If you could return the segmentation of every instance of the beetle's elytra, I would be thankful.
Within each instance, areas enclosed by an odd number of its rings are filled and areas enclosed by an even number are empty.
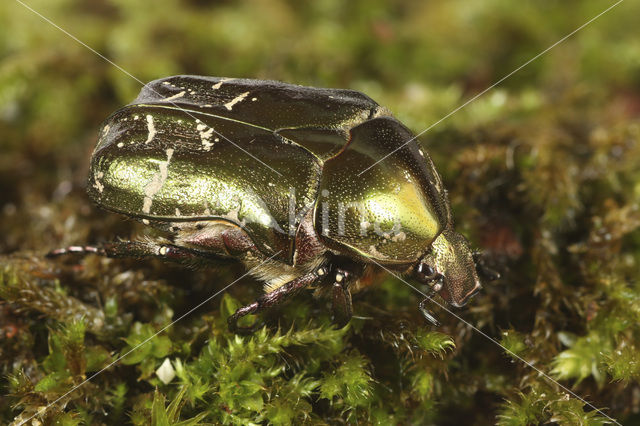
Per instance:
[[[77,247],[55,251],[54,255],[73,251],[98,253],[113,257],[159,257],[183,263],[222,257],[240,260],[265,284],[265,295],[228,318],[231,329],[238,331],[237,318],[276,304],[303,287],[314,286],[331,293],[336,321],[342,325],[351,317],[351,292],[361,287],[361,279],[376,269],[378,264],[428,284],[453,306],[463,306],[481,287],[467,239],[454,231],[447,194],[429,156],[420,149],[407,128],[369,97],[356,91],[305,87],[272,81],[186,76],[176,76],[150,82],[132,103],[115,112],[104,122],[91,162],[88,190],[90,197],[102,208],[121,213],[167,232],[171,245],[164,242],[120,241],[96,247]],[[382,157],[397,149],[395,153],[377,164]],[[435,322],[425,309],[426,317]],[[357,174],[370,167],[366,174]]]

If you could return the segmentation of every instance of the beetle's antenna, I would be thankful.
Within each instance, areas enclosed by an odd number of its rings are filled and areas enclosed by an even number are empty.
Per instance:
[[[536,371],[546,379],[559,387],[597,412],[616,424],[622,426],[619,422],[599,409],[553,378],[543,371],[515,353],[481,330],[458,315],[436,300],[431,298],[426,294],[411,284],[395,273],[374,260],[369,259],[374,263],[405,284],[424,296],[425,298],[420,304],[422,309],[422,304],[429,300],[433,301],[437,305],[460,321],[467,325],[487,339],[501,348],[512,356]]]
[[[488,281],[494,281],[500,278],[501,276],[500,272],[497,271],[486,264],[486,261],[481,250],[474,250],[473,254],[472,254],[476,269],[477,273],[483,278]]]

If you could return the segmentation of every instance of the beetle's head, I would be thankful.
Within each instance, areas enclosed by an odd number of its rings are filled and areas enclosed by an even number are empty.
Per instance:
[[[466,238],[448,227],[434,240],[429,251],[423,257],[415,267],[414,276],[421,283],[430,285],[433,290],[441,295],[447,302],[456,307],[464,306],[469,300],[474,295],[482,288],[477,273],[472,251]]]

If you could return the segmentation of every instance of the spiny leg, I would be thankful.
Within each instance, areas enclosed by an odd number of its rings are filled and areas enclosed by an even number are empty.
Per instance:
[[[353,274],[343,269],[339,268],[335,271],[334,280],[332,287],[332,302],[333,320],[339,328],[344,327],[350,320],[352,316],[352,300],[349,285],[353,280]]]
[[[322,266],[315,271],[309,273],[295,279],[281,286],[275,290],[261,296],[257,300],[250,304],[240,308],[232,315],[227,320],[230,331],[237,334],[249,334],[255,331],[261,325],[257,323],[249,327],[241,327],[237,325],[239,319],[249,314],[256,314],[268,308],[281,304],[302,289],[311,285],[320,280],[324,279],[328,271],[327,267]]]
[[[431,301],[431,299],[429,298],[424,298],[419,304],[419,308],[422,314],[425,318],[428,321],[435,326],[438,327],[440,326],[440,323],[435,317],[429,310],[426,306],[427,303]]]
[[[148,241],[116,241],[93,246],[73,246],[57,249],[47,253],[46,257],[51,258],[71,254],[77,254],[81,255],[94,254],[111,258],[128,258],[141,259],[154,257],[168,260],[180,263],[187,263],[204,258],[212,258],[217,259],[218,257],[202,251],[178,246],[171,244]]]
[[[419,308],[421,312],[425,319],[438,328],[440,325],[440,323],[426,306],[428,302],[430,302],[432,297],[442,288],[442,282],[438,279],[430,288],[427,294],[425,299],[422,300],[419,304]]]
[[[102,256],[107,256],[103,246],[67,246],[69,247],[60,248],[49,251],[45,256],[48,258],[52,258],[72,254],[83,255],[92,254],[96,254]]]

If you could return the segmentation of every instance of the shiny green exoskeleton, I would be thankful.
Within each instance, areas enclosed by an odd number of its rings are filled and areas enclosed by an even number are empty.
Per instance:
[[[148,83],[134,102],[114,113],[103,125],[91,162],[88,194],[101,207],[132,217],[166,231],[171,242],[117,242],[98,247],[73,248],[56,252],[91,251],[111,256],[157,256],[184,263],[211,258],[233,258],[241,261],[265,284],[266,294],[257,301],[239,310],[229,321],[233,329],[238,318],[277,303],[298,290],[311,284],[332,294],[337,322],[343,323],[351,316],[351,292],[361,287],[365,277],[378,266],[413,275],[456,306],[461,306],[481,287],[468,241],[453,230],[449,203],[440,178],[429,156],[420,150],[411,132],[387,111],[365,95],[355,91],[304,87],[272,81],[185,76],[175,76]]]

